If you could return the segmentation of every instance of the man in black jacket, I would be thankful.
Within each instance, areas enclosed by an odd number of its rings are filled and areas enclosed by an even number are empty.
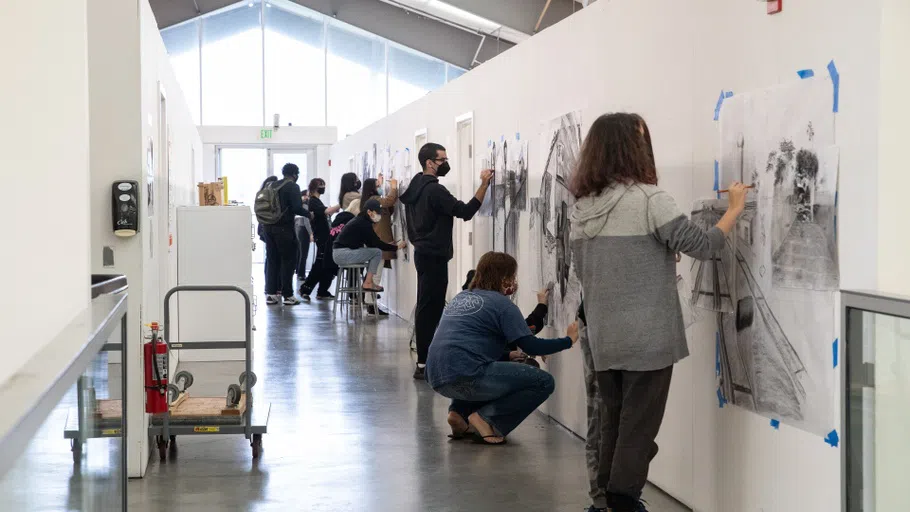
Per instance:
[[[309,211],[303,204],[299,187],[296,183],[299,177],[299,166],[288,162],[282,169],[284,180],[269,185],[278,190],[279,202],[282,214],[277,223],[263,227],[269,245],[267,267],[266,292],[268,304],[277,304],[279,299],[276,292],[280,289],[284,296],[282,300],[284,305],[296,305],[300,302],[295,296],[292,282],[297,262],[297,242],[294,227],[295,215],[309,217]]]
[[[450,170],[445,148],[439,144],[427,143],[418,152],[418,160],[423,170],[412,179],[407,189],[399,198],[405,206],[408,236],[415,249],[414,258],[418,281],[415,321],[415,329],[418,357],[417,367],[414,374],[414,379],[424,379],[425,364],[431,342],[445,306],[445,296],[448,283],[448,262],[454,255],[452,236],[454,218],[471,220],[480,207],[493,176],[493,170],[484,170],[481,174],[481,185],[468,203],[460,202],[444,187],[440,184],[438,178],[444,177]]]

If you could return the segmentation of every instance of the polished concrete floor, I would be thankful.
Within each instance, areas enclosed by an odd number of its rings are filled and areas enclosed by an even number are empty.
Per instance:
[[[297,511],[328,512],[360,510],[387,512],[477,512],[511,510],[550,512],[580,512],[588,507],[582,440],[540,414],[533,415],[511,435],[508,447],[489,447],[448,440],[445,419],[447,403],[424,383],[412,380],[414,357],[408,349],[408,326],[398,318],[332,321],[331,303],[314,302],[293,307],[261,306],[257,315],[254,366],[259,381],[253,389],[257,407],[272,406],[261,459],[253,461],[249,444],[242,436],[194,436],[177,438],[177,451],[162,463],[154,453],[145,478],[129,482],[129,511]],[[30,496],[47,491],[39,506],[17,506],[14,510],[109,510],[82,498],[58,417],[30,457],[46,456],[55,462],[60,488],[34,487]],[[196,376],[190,392],[196,396],[222,395],[243,368],[240,362],[180,364]],[[687,510],[651,487],[645,491],[653,512],[674,512]],[[96,443],[93,456],[104,458]]]

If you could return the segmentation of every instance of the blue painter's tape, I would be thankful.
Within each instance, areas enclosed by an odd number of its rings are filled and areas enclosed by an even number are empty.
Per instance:
[[[713,190],[718,192],[719,188],[719,163],[716,159],[714,162],[714,179]]]
[[[726,402],[726,401],[720,388],[718,388],[717,391],[717,396],[719,404],[719,408],[723,408]]]
[[[491,147],[492,145],[492,140],[488,140],[487,147]]]
[[[839,73],[833,60],[831,60],[827,66],[828,71],[832,81],[833,89],[833,112],[837,113],[839,110]]]
[[[516,140],[520,140],[520,132],[516,132],[516,137],[515,135]]]
[[[832,345],[833,355],[833,368],[836,368],[838,366],[838,362],[839,352],[838,347],[839,343],[839,339],[835,339]]]
[[[770,422],[771,427],[777,430],[779,430],[780,425],[780,421],[776,419],[771,419]]]
[[[719,95],[719,97],[717,101],[714,113],[714,120],[717,121],[719,120],[720,111],[725,97],[724,91],[722,89]]]
[[[814,71],[811,69],[803,69],[805,70],[801,70],[797,71],[798,76],[802,79],[805,79],[814,77]]]
[[[832,447],[837,447],[839,443],[839,437],[836,430],[832,430],[824,439],[825,443],[830,445]]]
[[[733,96],[734,95],[733,91],[727,91],[724,93],[724,97],[727,98],[729,98]]]
[[[719,330],[716,334],[715,358],[715,370],[716,376],[720,376],[721,370],[720,346],[720,341]]]

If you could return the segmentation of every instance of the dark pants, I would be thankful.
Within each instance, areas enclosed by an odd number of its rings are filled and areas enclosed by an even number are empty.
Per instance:
[[[310,236],[308,231],[302,227],[295,227],[296,236],[298,244],[298,260],[296,268],[296,272],[299,280],[303,280],[306,274],[306,267],[310,245]]]
[[[266,226],[265,230],[267,241],[266,255],[267,259],[266,268],[266,294],[273,295],[280,291],[284,297],[293,297],[292,281],[297,261],[297,243],[293,228],[289,226]]]
[[[417,292],[415,318],[415,330],[418,359],[418,363],[425,364],[427,359],[429,348],[445,307],[445,299],[448,282],[448,259],[443,257],[430,256],[415,252],[414,259],[417,275]]]
[[[607,505],[615,512],[634,512],[637,508],[639,499],[647,480],[650,462],[659,450],[655,440],[661,425],[668,397],[673,366],[659,370],[638,372],[634,371],[612,370],[597,373],[598,391],[604,403],[601,430],[600,473],[598,480],[601,487],[606,490]]]
[[[498,436],[506,436],[543,403],[553,392],[555,388],[554,378],[548,373],[528,365],[509,362],[495,362],[488,365],[481,376],[472,379],[459,381],[436,389],[438,393],[453,400],[449,410],[457,413],[466,420],[472,413],[477,412],[494,430]]]
[[[335,269],[338,267],[326,255],[328,244],[332,243],[330,238],[324,241],[316,240],[316,255],[309,274],[300,291],[300,295],[309,296],[314,288],[318,285],[317,296],[324,297],[330,295],[330,287],[335,275]]]

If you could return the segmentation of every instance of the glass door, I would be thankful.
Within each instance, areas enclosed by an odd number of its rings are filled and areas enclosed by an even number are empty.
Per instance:
[[[302,191],[306,189],[310,178],[308,170],[308,166],[310,151],[301,149],[268,149],[269,168],[272,174],[281,179],[283,166],[288,163],[296,164],[300,170],[300,176],[298,183]]]
[[[269,173],[268,161],[265,148],[251,148],[223,147],[218,149],[218,177],[228,177],[228,188],[229,200],[234,201],[252,208],[255,197]],[[258,226],[254,215],[252,219],[253,229],[251,235],[255,244],[255,249],[253,253],[253,263],[264,263],[264,244],[255,233]]]

